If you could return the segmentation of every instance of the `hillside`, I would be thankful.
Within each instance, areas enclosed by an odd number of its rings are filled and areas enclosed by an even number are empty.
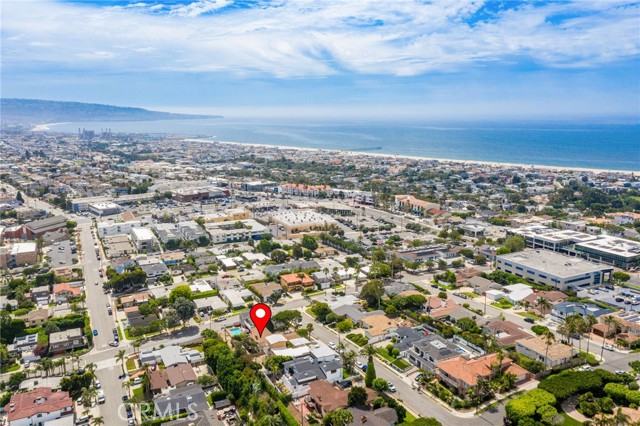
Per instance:
[[[182,119],[222,118],[221,116],[178,114],[147,110],[142,108],[122,107],[102,104],[28,99],[2,98],[0,102],[2,125],[20,124],[25,125],[78,121],[148,121]]]

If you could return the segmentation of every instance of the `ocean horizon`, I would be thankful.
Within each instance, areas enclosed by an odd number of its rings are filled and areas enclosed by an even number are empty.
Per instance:
[[[609,124],[544,122],[533,121],[468,123],[375,122],[283,121],[222,119],[110,122],[77,122],[46,124],[50,131],[76,133],[81,129],[100,131],[108,128],[115,133],[141,133],[175,135],[206,138],[215,141],[349,151],[457,160],[575,168],[640,171],[640,124],[613,123]]]

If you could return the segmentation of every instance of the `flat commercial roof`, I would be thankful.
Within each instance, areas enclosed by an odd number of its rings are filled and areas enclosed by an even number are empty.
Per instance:
[[[580,247],[593,249],[613,255],[627,257],[633,257],[640,256],[640,243],[626,239],[608,236],[604,236],[592,241],[576,244],[576,248]]]
[[[531,250],[497,256],[498,259],[519,264],[526,267],[551,274],[558,277],[571,277],[601,271],[606,271],[611,270],[611,267],[603,266],[578,258],[562,255],[554,252],[543,250]]]

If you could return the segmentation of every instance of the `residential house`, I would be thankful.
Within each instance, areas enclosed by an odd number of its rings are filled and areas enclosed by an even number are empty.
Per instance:
[[[362,325],[362,319],[369,316],[376,315],[384,315],[384,311],[380,310],[371,311],[367,311],[359,305],[347,304],[343,304],[331,310],[336,314],[341,317],[345,317],[350,319],[356,326]]]
[[[49,352],[55,354],[60,354],[66,351],[72,350],[86,346],[86,339],[82,332],[82,328],[74,328],[68,330],[51,333],[49,336]]]
[[[365,424],[368,426],[391,426],[395,424],[398,419],[395,409],[391,407],[383,407],[373,410],[365,410],[361,408],[351,407],[347,409],[352,413],[353,421],[347,426],[364,426]]]
[[[313,279],[316,283],[320,289],[326,289],[330,288],[333,282],[333,279],[330,273],[326,273],[323,271],[318,271],[316,272],[315,272],[311,275]]]
[[[497,374],[498,369],[504,373],[511,373],[516,375],[516,383],[520,383],[528,379],[529,375],[528,371],[517,365],[508,357],[503,358],[501,363],[498,354],[495,353],[472,359],[467,359],[461,356],[439,362],[436,374],[439,379],[446,385],[456,390],[458,395],[465,396],[469,390],[475,390],[480,379],[490,380]]]
[[[204,362],[204,358],[201,352],[194,349],[185,349],[179,346],[171,345],[155,350],[144,350],[140,352],[139,357],[140,364],[145,364],[156,365],[157,363],[161,363],[166,367],[184,364],[198,365]]]
[[[197,376],[193,368],[190,364],[183,363],[181,364],[173,365],[166,368],[153,370],[148,372],[150,381],[150,388],[153,394],[156,394],[167,388],[180,388],[195,383],[197,379]]]
[[[388,318],[386,315],[373,315],[362,318],[361,322],[365,331],[365,335],[372,344],[372,340],[377,341],[384,339],[389,334],[395,331],[399,325],[396,320]]]
[[[562,302],[554,305],[551,314],[556,317],[562,319],[569,317],[569,316],[577,314],[585,318],[589,315],[593,315],[597,318],[601,316],[609,314],[613,312],[613,310],[601,307],[593,304],[578,302]]]
[[[501,288],[499,284],[487,279],[480,276],[474,276],[466,279],[465,285],[472,288],[475,293],[480,295],[484,294],[487,290],[495,290]]]
[[[15,337],[12,344],[7,345],[7,349],[10,355],[18,355],[23,352],[31,351],[37,346],[38,342],[38,334],[34,333],[25,336]]]
[[[544,339],[538,336],[534,336],[516,341],[516,352],[534,360],[544,363],[547,368],[553,368],[562,366],[570,363],[575,356],[577,356],[577,351],[570,346],[559,342],[553,342],[548,346]]]
[[[53,294],[56,302],[60,303],[67,302],[82,295],[82,290],[79,286],[73,285],[70,283],[67,282],[63,283],[55,284],[53,288]]]
[[[245,307],[248,302],[253,299],[253,293],[249,289],[243,288],[231,288],[220,291],[220,298],[227,303],[228,306],[232,309],[241,309]]]
[[[514,345],[516,341],[522,339],[530,337],[531,335],[525,331],[516,324],[510,321],[505,321],[498,319],[487,321],[483,326],[483,331],[487,334],[492,335],[499,346],[502,347]]]
[[[49,298],[50,290],[48,284],[43,286],[35,287],[30,290],[30,296],[32,301],[38,304],[42,304],[47,305],[49,302]]]
[[[26,326],[30,328],[39,326],[48,320],[50,313],[48,308],[43,308],[30,311],[26,314],[22,316],[17,317],[25,321]]]
[[[158,263],[146,264],[139,266],[147,275],[147,282],[151,283],[155,283],[159,278],[166,274],[169,274],[169,270],[165,264],[161,262]]]
[[[69,416],[73,422],[74,406],[74,402],[67,391],[61,391],[53,392],[52,388],[48,387],[40,387],[33,390],[22,393],[17,393],[11,396],[9,403],[5,405],[4,410],[7,414],[8,426],[30,426],[32,425],[41,426],[51,421]]]
[[[459,305],[452,299],[443,299],[434,296],[428,298],[425,304],[425,308],[427,315],[435,319],[445,318],[449,316],[454,310],[458,309]]]
[[[419,369],[423,369],[430,372],[434,372],[439,362],[459,356],[460,352],[465,353],[459,347],[448,341],[436,334],[429,334],[406,345],[402,341],[395,346],[401,351],[401,356],[405,357],[408,361]]]
[[[272,294],[278,292],[282,292],[282,287],[278,283],[272,282],[262,282],[256,283],[250,286],[258,296],[263,303],[266,299],[270,298]]]
[[[153,321],[159,319],[155,314],[143,315],[140,312],[138,306],[132,306],[123,309],[126,316],[128,324],[131,328],[146,327]]]
[[[163,263],[167,266],[183,263],[186,259],[186,257],[184,253],[180,251],[177,251],[173,252],[165,252],[161,257]]]
[[[140,292],[129,295],[121,297],[120,301],[122,308],[128,308],[133,306],[137,306],[150,300],[150,294],[147,292]]]
[[[566,301],[568,297],[565,293],[556,290],[548,291],[542,291],[534,290],[534,292],[523,299],[521,303],[527,306],[535,312],[544,316],[549,313],[550,313],[551,309],[541,309],[538,305],[538,299],[546,299],[551,305],[555,305]]]
[[[295,399],[309,394],[309,384],[314,381],[325,380],[329,383],[333,383],[343,378],[343,366],[340,357],[336,355],[333,359],[326,361],[322,361],[312,356],[308,356],[285,362],[283,366],[284,373],[282,377],[282,383],[288,390]]]
[[[155,416],[159,418],[163,418],[168,416],[185,412],[194,412],[208,410],[209,406],[207,400],[207,396],[200,385],[192,384],[187,386],[179,388],[171,389],[165,394],[159,395],[153,398]]]
[[[315,283],[313,279],[306,273],[293,273],[291,274],[285,274],[280,277],[280,282],[282,287],[286,292],[299,291],[304,291],[311,290],[315,288]]]
[[[348,407],[348,396],[350,389],[342,389],[337,387],[325,380],[319,380],[309,383],[309,391],[305,399],[306,404],[316,410],[321,417],[337,409],[343,409]],[[371,404],[377,395],[371,388],[365,388],[367,395],[367,404]]]

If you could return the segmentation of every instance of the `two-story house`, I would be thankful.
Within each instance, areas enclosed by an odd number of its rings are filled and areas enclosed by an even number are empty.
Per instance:
[[[516,352],[534,360],[542,362],[548,368],[552,368],[564,365],[570,363],[573,358],[577,355],[577,351],[570,346],[559,342],[553,342],[548,346],[542,337],[536,336],[518,340],[516,342]]]
[[[86,344],[86,339],[82,332],[82,328],[76,328],[53,333],[51,333],[49,337],[49,353],[58,354],[78,348],[84,347]]]
[[[338,356],[331,360],[322,361],[312,356],[306,356],[283,363],[284,373],[282,377],[282,383],[291,393],[294,398],[298,398],[309,394],[309,383],[319,380],[327,380],[330,384],[343,379],[343,366],[340,357]]]
[[[9,426],[28,426],[35,425],[39,426],[50,421],[68,416],[73,416],[74,410],[74,403],[68,392],[64,391],[53,392],[51,388],[47,387],[40,387],[28,392],[14,394],[4,409],[7,414]]]

